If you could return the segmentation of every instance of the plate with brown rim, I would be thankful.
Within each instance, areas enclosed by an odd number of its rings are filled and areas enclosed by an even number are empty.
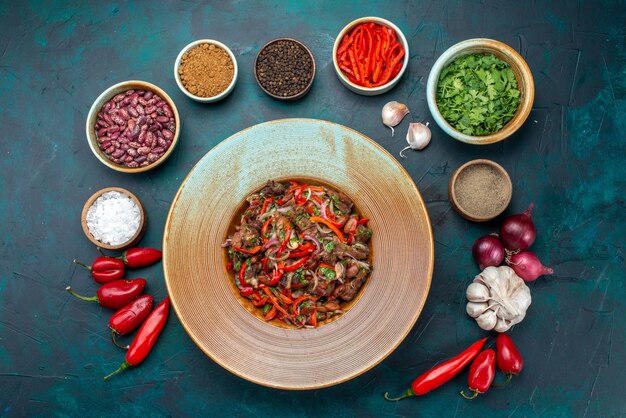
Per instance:
[[[202,351],[227,370],[245,379],[269,387],[297,390],[322,388],[349,380],[376,366],[404,340],[419,317],[429,291],[434,261],[433,238],[429,217],[423,200],[410,176],[390,154],[369,138],[347,127],[324,121],[308,119],[285,119],[255,125],[228,138],[205,155],[191,171],[180,187],[171,206],[164,231],[163,264],[166,284],[175,310],[185,330]],[[330,186],[347,194],[366,218],[373,232],[371,243],[373,272],[353,303],[344,307],[344,314],[315,328],[294,329],[263,321],[253,307],[237,293],[232,274],[226,270],[227,255],[221,247],[247,196],[260,190],[269,179],[280,180],[301,179]]]

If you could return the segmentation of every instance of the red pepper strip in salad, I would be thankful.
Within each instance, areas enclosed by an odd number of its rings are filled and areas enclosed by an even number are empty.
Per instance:
[[[278,283],[281,278],[283,274],[283,270],[277,266],[276,267],[269,283],[269,286],[274,286]]]
[[[269,225],[273,219],[274,218],[270,217],[265,222],[262,227],[261,234],[263,241],[266,242],[268,241],[268,237],[266,236]]]
[[[272,307],[267,313],[264,317],[264,319],[268,321],[273,319],[276,315],[277,311],[277,307],[278,306],[274,305]]]
[[[103,379],[107,380],[114,375],[132,366],[136,366],[142,362],[148,355],[161,332],[168,318],[170,303],[169,297],[166,297],[150,314],[142,325],[132,342],[126,355],[125,360],[118,369],[105,377]]]
[[[305,264],[309,257],[307,256],[306,256],[301,258],[293,264],[285,266],[283,270],[285,271],[283,272],[289,272],[294,271],[301,267]]]
[[[264,214],[267,210],[267,209],[274,199],[273,197],[267,197],[264,202],[261,210],[260,215]]]
[[[268,296],[271,302],[276,308],[277,310],[281,312],[285,315],[288,315],[288,312],[282,308],[272,292],[269,288],[263,288],[263,290]]]
[[[238,275],[239,280],[240,284],[244,289],[249,287],[247,283],[246,283],[244,279],[245,271],[247,267],[247,263],[245,262],[244,261],[241,265]]]
[[[285,237],[278,250],[275,256],[279,256],[280,254],[285,248],[290,239],[292,230],[292,227],[290,223],[286,223],[288,225],[286,230]]]
[[[362,225],[368,222],[370,220],[367,218],[363,218],[357,221],[357,225]]]
[[[387,401],[397,401],[414,396],[420,396],[425,394],[444,384],[461,371],[473,358],[477,356],[488,338],[483,338],[473,344],[457,356],[449,360],[434,367],[417,378],[412,383],[410,388],[400,396],[395,398],[390,398],[386,392],[384,396]]]
[[[342,243],[345,243],[345,239],[343,233],[332,223],[321,217],[314,216],[309,218],[309,221],[317,223],[321,223],[325,225],[331,229],[338,237]]]
[[[235,250],[242,253],[253,255],[260,251],[262,248],[262,246],[257,246],[249,250],[238,247],[233,245],[234,250]]]

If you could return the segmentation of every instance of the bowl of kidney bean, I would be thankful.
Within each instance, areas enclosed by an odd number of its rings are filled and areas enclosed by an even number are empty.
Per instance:
[[[119,83],[108,88],[95,100],[89,112],[86,123],[86,133],[89,145],[95,156],[106,166],[117,171],[128,173],[138,173],[152,169],[160,165],[170,156],[178,142],[180,129],[180,119],[177,108],[168,94],[157,86],[146,82],[133,80]]]

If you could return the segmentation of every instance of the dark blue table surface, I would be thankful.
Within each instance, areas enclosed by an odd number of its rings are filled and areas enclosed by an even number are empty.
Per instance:
[[[622,1],[408,1],[178,2],[1,1],[0,6],[0,227],[0,415],[119,416],[423,416],[623,416],[626,412],[625,372],[624,205],[626,149],[626,4]],[[89,260],[98,254],[82,234],[79,218],[84,201],[98,188],[113,186],[129,188],[145,203],[150,223],[142,245],[161,247],[164,222],[173,196],[193,165],[220,141],[249,126],[277,118],[304,117],[328,120],[359,130],[397,156],[409,121],[432,121],[425,101],[425,85],[432,63],[449,45],[473,37],[492,37],[513,46],[526,59],[535,77],[535,104],[527,122],[510,140],[481,148],[456,142],[434,125],[431,146],[400,161],[420,189],[431,217],[435,240],[435,267],[430,295],[417,323],[399,348],[373,370],[338,386],[303,393],[264,388],[232,375],[203,354],[189,338],[173,313],[150,358],[141,366],[105,383],[101,377],[117,367],[124,355],[109,343],[108,311],[73,299],[63,290],[68,283],[86,294],[97,289],[85,271],[72,265],[72,258]],[[402,392],[416,375],[456,353],[484,334],[465,313],[464,289],[478,271],[469,252],[475,238],[495,230],[497,223],[475,224],[458,217],[447,200],[447,185],[451,172],[467,160],[486,157],[502,164],[510,173],[515,190],[508,214],[520,212],[532,201],[539,235],[533,249],[556,273],[531,284],[533,301],[526,319],[510,333],[524,357],[525,370],[511,385],[468,403],[457,395],[466,385],[466,371],[432,394],[398,403],[384,402],[382,392]],[[178,106],[182,119],[181,141],[170,160],[160,168],[141,175],[123,175],[97,162],[86,143],[84,124],[91,103],[108,86],[127,79],[147,80],[165,89]],[[410,68],[398,86],[386,95],[368,98],[353,94],[341,85],[333,71],[331,54],[334,37],[349,21],[369,14],[388,18],[403,30],[410,42]],[[240,66],[240,79],[232,95],[219,104],[205,105],[190,101],[175,85],[172,63],[183,45],[200,38],[215,38],[232,47]],[[310,94],[298,102],[280,103],[265,95],[255,83],[251,68],[258,49],[271,38],[292,36],[306,43],[314,53],[319,71]],[[412,111],[393,138],[379,120],[381,106],[392,99],[406,103]],[[149,279],[149,291],[160,301],[166,294],[161,264],[138,272]]]

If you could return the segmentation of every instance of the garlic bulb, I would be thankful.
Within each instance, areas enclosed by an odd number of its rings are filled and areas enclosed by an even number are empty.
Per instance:
[[[530,289],[518,275],[509,266],[486,267],[467,288],[466,295],[468,302],[466,309],[468,315],[476,319],[477,323],[482,329],[489,330],[493,329],[498,332],[504,332],[523,320],[531,303]]]
[[[426,124],[418,123],[410,123],[407,134],[406,139],[409,145],[400,151],[400,155],[402,158],[406,158],[403,154],[404,151],[408,149],[421,150],[425,148],[429,143],[432,135],[430,130],[428,127],[429,123],[427,122]]]
[[[394,127],[398,125],[406,115],[410,112],[407,106],[403,104],[396,101],[391,101],[384,105],[382,109],[382,118],[383,124],[389,127],[392,131],[392,137],[394,134]]]

